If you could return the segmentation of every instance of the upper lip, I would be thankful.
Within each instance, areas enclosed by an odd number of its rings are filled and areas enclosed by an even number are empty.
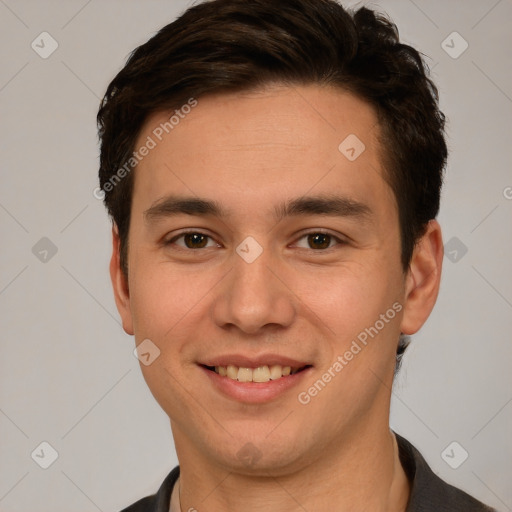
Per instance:
[[[199,363],[205,366],[224,366],[233,365],[239,367],[257,368],[266,365],[270,366],[274,365],[289,366],[293,368],[301,368],[309,365],[309,363],[281,355],[275,354],[262,354],[255,356],[249,356],[238,354],[230,354],[206,359]]]

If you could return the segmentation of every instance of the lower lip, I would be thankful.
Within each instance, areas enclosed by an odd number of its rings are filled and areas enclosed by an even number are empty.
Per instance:
[[[241,382],[220,375],[202,366],[200,366],[215,387],[223,394],[231,398],[244,403],[259,404],[271,401],[284,393],[301,382],[310,372],[313,368],[309,367],[297,373],[274,380],[262,383],[248,382]]]

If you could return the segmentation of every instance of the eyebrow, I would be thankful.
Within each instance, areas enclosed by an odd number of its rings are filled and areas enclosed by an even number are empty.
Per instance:
[[[370,207],[362,202],[356,201],[346,197],[331,195],[325,196],[302,197],[283,204],[279,206],[275,209],[276,219],[280,221],[288,217],[314,215],[321,215],[339,217],[352,217],[364,220],[370,220],[373,213]]]
[[[371,208],[365,204],[346,197],[334,195],[301,197],[281,204],[275,207],[274,214],[277,222],[289,217],[315,215],[321,215],[337,217],[350,217],[357,218],[363,221],[368,221],[373,215]],[[144,211],[143,215],[146,222],[154,222],[164,218],[180,215],[203,216],[213,216],[221,218],[229,217],[229,212],[222,207],[218,202],[194,197],[188,197],[171,195],[160,200]]]
[[[159,219],[183,214],[197,216],[209,216],[225,217],[226,213],[223,209],[217,202],[209,200],[191,197],[172,196],[168,196],[154,203],[149,209],[145,210],[143,214],[144,218],[147,222],[159,220]]]

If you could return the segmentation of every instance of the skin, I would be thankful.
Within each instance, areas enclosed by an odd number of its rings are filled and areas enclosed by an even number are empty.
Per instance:
[[[414,334],[428,318],[438,294],[443,252],[440,224],[433,220],[416,246],[408,272],[402,270],[397,205],[392,191],[385,179],[375,110],[355,96],[337,89],[317,86],[286,87],[273,85],[259,91],[201,97],[196,107],[136,166],[128,256],[128,279],[119,268],[119,239],[114,225],[111,273],[117,306],[126,332],[135,336],[137,344],[149,338],[162,353],[150,366],[140,365],[149,388],[170,419],[180,468],[181,509],[266,511],[270,505],[274,511],[315,510],[401,511],[406,509],[410,486],[399,461],[395,438],[389,428],[389,409],[398,334]],[[246,404],[220,394],[197,363],[217,356],[234,353],[255,356],[269,352],[290,356],[313,366],[299,384],[266,403]],[[368,216],[334,216],[315,214],[292,216],[276,221],[275,206],[305,196],[326,197],[335,194],[363,203],[372,211]],[[308,389],[350,346],[359,333],[376,322],[395,302],[403,308],[306,406],[298,402],[297,394]],[[226,216],[173,215],[148,219],[144,212],[170,194],[217,201],[226,211]],[[350,133],[365,143],[365,151],[352,163],[337,148]],[[250,265],[235,250],[247,236],[252,236],[264,250]],[[206,248],[187,248],[182,238],[165,245],[186,230],[210,235]],[[150,116],[140,134],[138,148],[170,114],[161,112]],[[327,232],[345,243],[330,238],[327,249],[311,248],[304,232]],[[248,443],[256,455],[250,463],[236,455]]]

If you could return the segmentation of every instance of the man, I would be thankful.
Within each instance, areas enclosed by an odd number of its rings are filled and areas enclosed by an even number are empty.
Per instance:
[[[447,152],[444,137],[444,116],[438,109],[437,92],[417,51],[400,43],[394,24],[364,7],[351,15],[333,0],[216,0],[195,6],[136,50],[108,88],[98,116],[101,140],[100,184],[113,224],[113,251],[110,269],[117,306],[126,332],[135,336],[144,377],[157,401],[169,416],[180,466],[171,472],[156,495],[139,501],[125,511],[320,511],[482,511],[491,509],[437,478],[414,447],[388,429],[391,387],[408,336],[418,331],[431,312],[439,290],[443,252],[441,230],[436,218]]]

